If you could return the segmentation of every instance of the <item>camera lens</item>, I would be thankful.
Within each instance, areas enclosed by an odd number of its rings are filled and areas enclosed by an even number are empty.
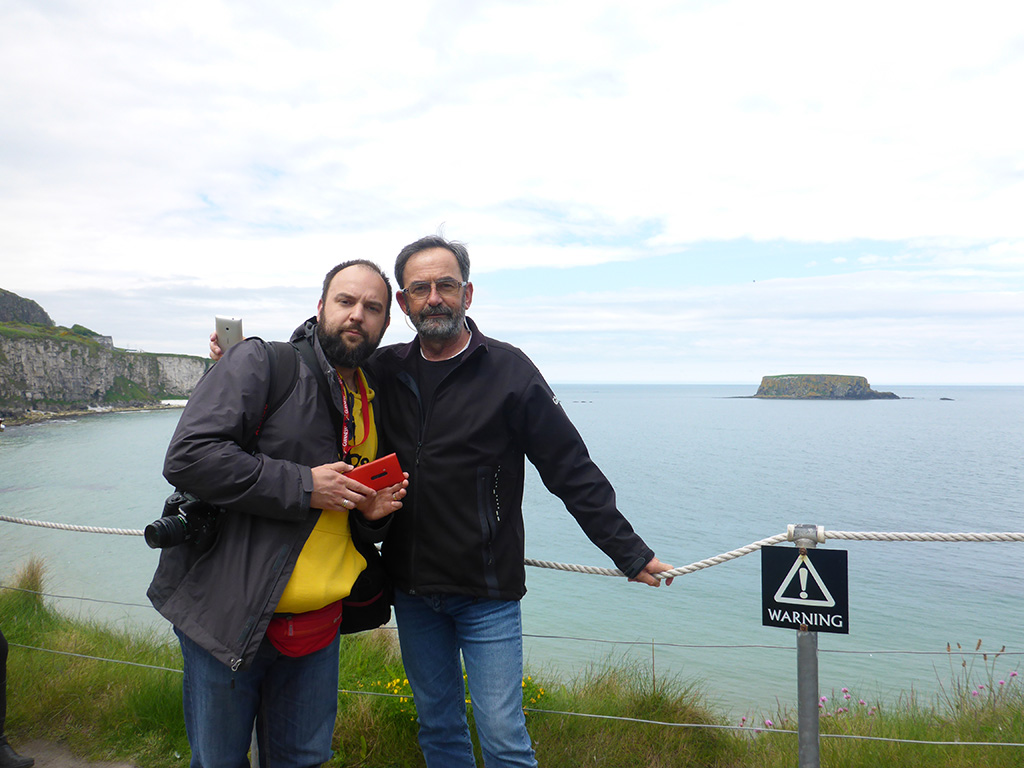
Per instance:
[[[174,546],[183,542],[186,537],[186,528],[184,516],[178,515],[163,517],[146,526],[144,530],[144,537],[148,545],[152,548],[162,548]]]

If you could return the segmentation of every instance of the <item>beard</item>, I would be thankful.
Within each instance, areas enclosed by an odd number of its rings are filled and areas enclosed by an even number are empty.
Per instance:
[[[351,326],[347,328],[341,326],[329,327],[325,325],[323,313],[321,311],[316,328],[316,334],[326,358],[331,365],[337,367],[351,369],[359,368],[377,348],[381,340],[383,332],[375,339],[371,339],[365,331],[360,326]],[[361,341],[352,346],[341,334],[345,330],[357,330],[363,337]]]
[[[465,326],[465,309],[461,301],[458,308],[454,309],[443,304],[436,307],[426,307],[418,313],[410,315],[411,321],[417,332],[421,337],[437,341],[443,341],[457,337],[462,331]]]

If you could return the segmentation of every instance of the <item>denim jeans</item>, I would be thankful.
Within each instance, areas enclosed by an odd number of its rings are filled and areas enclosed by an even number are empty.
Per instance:
[[[464,660],[478,737],[486,768],[535,768],[536,763],[522,708],[522,627],[519,601],[492,600],[458,595],[437,594],[412,596],[395,592],[395,610],[403,662],[413,695],[419,722],[419,741],[428,768],[472,768],[476,765],[467,721],[462,659]]]
[[[326,648],[303,657],[293,658],[280,654],[265,638],[250,668],[234,672],[176,629],[184,661],[183,704],[186,729],[192,753],[190,768],[249,768],[248,754],[255,721],[260,768],[308,768],[319,766],[331,758],[331,740],[337,715],[339,652],[339,638]]]

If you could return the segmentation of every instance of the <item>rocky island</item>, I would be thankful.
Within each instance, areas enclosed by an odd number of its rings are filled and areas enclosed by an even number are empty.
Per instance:
[[[49,315],[34,301],[0,289],[0,415],[11,424],[55,414],[117,408],[152,408],[161,406],[161,399],[186,399],[212,361],[194,356],[148,353],[116,348],[112,339],[78,325],[67,328],[55,325]]]
[[[766,399],[811,399],[822,400],[829,399],[852,400],[885,399],[901,399],[892,392],[881,392],[873,390],[864,376],[817,374],[790,374],[788,375],[764,376],[755,397]]]

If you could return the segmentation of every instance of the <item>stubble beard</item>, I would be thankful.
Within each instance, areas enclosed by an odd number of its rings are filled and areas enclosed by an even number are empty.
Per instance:
[[[458,337],[465,326],[465,310],[461,302],[457,310],[442,304],[432,308],[428,307],[411,316],[411,320],[418,334],[423,338],[434,341],[446,341]]]

